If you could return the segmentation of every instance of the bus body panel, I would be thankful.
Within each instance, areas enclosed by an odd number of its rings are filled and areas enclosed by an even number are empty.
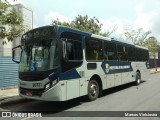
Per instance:
[[[67,91],[66,89],[67,94],[67,98],[66,99],[68,100],[74,98],[79,97],[79,79],[73,79],[66,81],[67,87]]]
[[[122,84],[121,81],[121,74],[123,73],[117,73],[113,75],[115,76],[114,77],[115,85],[113,86],[117,86]]]
[[[135,81],[133,74],[134,74],[134,71],[130,72],[128,72],[122,73],[122,84],[124,84]]]
[[[132,62],[133,69],[135,72],[136,74],[137,70],[139,70],[141,74],[141,78],[147,77],[145,76],[150,74],[150,72],[149,68],[147,68],[146,62]]]
[[[106,85],[107,87],[105,88],[109,88],[114,87],[115,84],[114,81],[115,83],[114,78],[114,74],[111,74],[106,76],[106,82],[107,80]]]

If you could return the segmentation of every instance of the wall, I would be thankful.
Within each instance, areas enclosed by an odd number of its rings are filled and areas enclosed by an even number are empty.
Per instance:
[[[155,68],[155,60],[154,59],[151,59],[149,60],[150,68]],[[158,67],[160,67],[160,59],[156,59],[157,68]]]
[[[18,85],[18,64],[17,64],[12,61],[12,57],[10,56],[0,56],[0,88],[2,88],[16,86]]]

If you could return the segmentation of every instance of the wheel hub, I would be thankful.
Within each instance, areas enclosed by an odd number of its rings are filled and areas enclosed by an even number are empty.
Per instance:
[[[90,93],[92,96],[96,96],[97,92],[97,88],[95,84],[91,84],[90,89]]]

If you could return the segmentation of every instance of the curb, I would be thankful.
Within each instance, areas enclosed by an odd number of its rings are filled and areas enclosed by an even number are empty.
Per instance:
[[[21,96],[11,96],[13,97],[8,97],[0,99],[0,107],[3,107],[15,104],[17,104],[25,102],[33,101],[33,100],[25,98],[19,97]]]
[[[160,73],[160,71],[155,71],[153,72],[150,73],[153,74]]]

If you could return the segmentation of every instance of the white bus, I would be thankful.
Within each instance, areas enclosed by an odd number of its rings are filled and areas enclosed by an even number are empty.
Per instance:
[[[101,95],[103,90],[113,87],[132,82],[135,82],[136,84],[140,84],[141,80],[145,74],[149,74],[149,61],[148,49],[146,48],[118,41],[97,35],[77,30],[62,26],[45,26],[43,27],[37,28],[29,31],[22,35],[21,44],[13,49],[13,61],[19,63],[19,92],[20,96],[27,98],[40,100],[51,101],[64,101],[68,100],[82,96],[86,96],[91,101],[97,99],[99,95]],[[20,60],[15,60],[16,51],[20,49],[21,51]]]

